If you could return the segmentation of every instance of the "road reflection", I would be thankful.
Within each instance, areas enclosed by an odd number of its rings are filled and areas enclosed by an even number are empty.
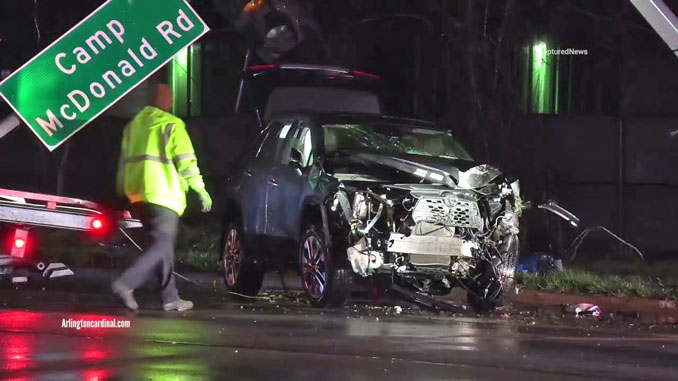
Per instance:
[[[208,342],[215,332],[207,329],[204,324],[200,322],[174,319],[169,318],[153,319],[144,321],[136,332],[144,340],[132,349],[134,357],[148,360],[139,362],[128,376],[138,379],[169,380],[188,380],[213,379],[210,366],[206,359],[197,356],[193,346]]]
[[[420,323],[414,324],[408,321],[384,321],[361,319],[348,319],[342,322],[345,326],[346,335],[350,337],[372,337],[376,339],[393,340],[406,340],[411,339],[411,345],[425,347],[434,346],[442,350],[459,351],[483,351],[494,348],[500,349],[507,352],[517,352],[520,346],[519,337],[516,326],[509,324],[489,324],[469,322],[455,325],[453,331],[443,324],[434,324],[424,325]]]
[[[59,316],[49,314],[24,311],[2,311],[0,316],[0,371],[3,379],[18,380],[34,379],[36,372],[47,379],[56,378],[95,381],[109,379],[113,373],[104,363],[115,357],[119,350],[119,340],[104,340],[101,336],[115,335],[111,329],[81,329],[73,336],[67,337],[75,332],[61,332],[62,318],[99,320],[116,318],[108,315],[92,315],[66,314]],[[48,340],[40,340],[36,332],[48,332],[55,335]],[[72,367],[78,371],[64,371],[61,369]],[[54,369],[48,372],[40,371],[43,369]]]

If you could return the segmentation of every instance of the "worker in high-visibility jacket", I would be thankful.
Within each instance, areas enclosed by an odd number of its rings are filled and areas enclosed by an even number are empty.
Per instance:
[[[126,306],[137,311],[138,305],[133,296],[133,290],[141,286],[154,276],[160,278],[162,305],[163,309],[183,311],[193,308],[193,303],[179,297],[173,274],[174,264],[174,249],[178,228],[179,217],[184,213],[186,206],[186,194],[190,188],[197,193],[201,201],[203,212],[209,212],[212,203],[200,173],[195,152],[183,121],[169,112],[172,107],[172,91],[168,85],[160,84],[151,89],[151,105],[144,108],[124,130],[117,179],[118,193],[127,197],[132,204],[131,211],[143,223],[147,238],[143,253],[130,268],[112,283],[112,290],[120,296]]]

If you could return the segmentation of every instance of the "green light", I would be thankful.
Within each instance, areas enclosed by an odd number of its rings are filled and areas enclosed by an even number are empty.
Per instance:
[[[537,42],[532,48],[531,77],[531,93],[530,106],[532,112],[539,113],[549,113],[553,112],[554,101],[553,100],[554,93],[552,88],[553,82],[552,76],[553,70],[552,64],[553,64],[552,56],[548,54],[548,51],[546,42]]]
[[[201,89],[202,81],[202,46],[199,42],[190,46],[190,116],[198,116],[202,114],[202,87]]]
[[[168,73],[169,77],[169,82],[172,87],[174,96],[173,113],[180,117],[197,116],[201,114],[201,106],[202,102],[201,97],[201,83],[202,79],[201,72],[202,65],[201,58],[201,44],[195,44],[182,50],[175,56],[170,65]]]
[[[188,115],[188,79],[189,75],[188,68],[188,64],[189,60],[188,55],[189,49],[185,48],[176,55],[172,61],[170,68],[170,83],[172,87],[174,97],[173,114],[183,117]]]
[[[546,44],[545,42],[541,42],[536,44],[533,48],[534,53],[534,61],[535,67],[539,66],[543,66],[544,62],[544,58],[546,57]]]
[[[188,47],[183,49],[182,49],[177,55],[175,59],[177,64],[183,67],[187,67],[188,61]]]

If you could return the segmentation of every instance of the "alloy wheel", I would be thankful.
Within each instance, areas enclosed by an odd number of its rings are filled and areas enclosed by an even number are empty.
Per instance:
[[[223,263],[226,276],[226,281],[228,286],[231,287],[235,285],[238,279],[239,274],[242,261],[242,247],[237,229],[233,227],[229,230],[226,241],[224,253],[224,259]]]
[[[313,299],[318,300],[322,298],[325,292],[327,285],[327,276],[326,253],[322,243],[316,236],[308,236],[304,242],[302,252],[301,264],[303,284],[304,288]]]

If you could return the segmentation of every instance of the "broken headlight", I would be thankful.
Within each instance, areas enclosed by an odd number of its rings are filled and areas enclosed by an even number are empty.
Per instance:
[[[491,196],[487,198],[487,200],[490,210],[491,216],[494,217],[498,215],[502,210],[504,206],[504,202],[503,198],[497,195],[498,196]]]

